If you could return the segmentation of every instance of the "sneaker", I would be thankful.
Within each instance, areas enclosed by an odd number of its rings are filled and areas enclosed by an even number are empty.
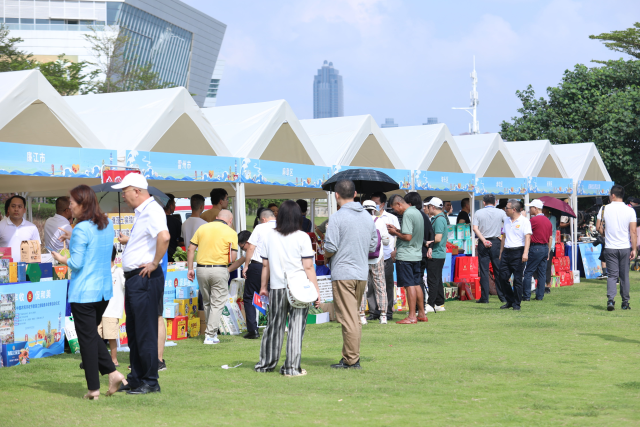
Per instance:
[[[209,345],[217,344],[221,342],[220,341],[217,337],[217,335],[213,337],[211,337],[207,336],[204,341],[204,344]]]
[[[621,306],[621,309],[624,310],[630,310],[630,306],[628,302],[623,302]]]
[[[436,311],[434,309],[432,306],[428,305],[427,305],[425,309],[426,314],[427,313],[431,313]]]
[[[615,309],[615,302],[613,300],[609,300],[607,303],[607,311],[614,311]]]
[[[362,325],[366,325],[368,323],[366,318],[364,314],[361,314],[360,317],[360,321]]]
[[[380,318],[380,324],[387,324],[387,319],[386,315],[382,315]]]
[[[160,360],[162,361],[159,360],[158,365],[158,371],[166,371],[167,369],[167,367],[164,359]]]
[[[445,310],[445,309],[444,305],[440,305],[442,306],[435,306],[435,311],[440,312],[444,312]]]

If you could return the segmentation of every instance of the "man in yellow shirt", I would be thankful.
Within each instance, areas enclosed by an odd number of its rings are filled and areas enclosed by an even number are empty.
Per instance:
[[[221,210],[227,209],[228,205],[228,194],[226,190],[222,188],[213,188],[210,193],[210,197],[212,208],[204,212],[199,217],[209,223],[214,221],[217,217]]]
[[[233,214],[228,210],[221,210],[213,222],[200,226],[192,237],[188,251],[187,263],[188,267],[188,277],[190,281],[194,280],[196,273],[193,268],[194,257],[196,249],[198,250],[197,261],[197,278],[203,298],[203,302],[207,327],[206,327],[204,344],[216,344],[220,342],[217,336],[222,311],[228,296],[228,285],[229,275],[228,266],[236,259],[238,252],[238,236],[231,226],[233,222]]]

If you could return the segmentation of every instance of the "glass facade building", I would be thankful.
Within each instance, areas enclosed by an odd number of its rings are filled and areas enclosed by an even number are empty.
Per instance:
[[[343,82],[338,70],[333,67],[333,63],[325,60],[322,68],[318,70],[318,74],[314,78],[313,88],[314,98],[314,119],[321,118],[340,117],[344,117],[343,88]]]
[[[436,117],[428,117],[426,123],[423,123],[423,125],[431,125],[438,124],[438,118]]]
[[[400,125],[395,123],[393,118],[386,118],[385,121],[386,122],[379,127],[384,128],[390,128],[397,127]]]

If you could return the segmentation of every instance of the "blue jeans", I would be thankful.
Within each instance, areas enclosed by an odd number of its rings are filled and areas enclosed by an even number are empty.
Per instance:
[[[545,289],[547,265],[549,253],[548,245],[531,244],[528,255],[528,259],[524,273],[523,284],[523,292],[524,298],[531,298],[531,284],[532,276],[536,276],[538,283],[536,291],[536,297],[539,301],[543,299]]]

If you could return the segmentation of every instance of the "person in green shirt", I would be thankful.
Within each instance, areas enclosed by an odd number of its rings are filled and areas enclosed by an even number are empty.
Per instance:
[[[423,279],[421,270],[422,248],[424,237],[424,220],[420,212],[399,195],[393,195],[390,199],[391,206],[396,213],[402,216],[401,230],[391,224],[387,224],[387,228],[390,234],[397,238],[396,249],[396,269],[398,286],[405,288],[409,310],[409,317],[395,323],[402,324],[414,324],[419,321],[424,322],[428,321],[424,311],[424,298],[421,286]],[[416,318],[416,302],[419,312]]]
[[[434,241],[429,249],[427,253],[427,264],[428,306],[435,311],[444,311],[444,291],[442,279],[442,271],[444,266],[446,255],[446,245],[447,241],[449,220],[443,212],[443,201],[437,197],[433,197],[427,204],[428,212],[430,216],[435,235]]]

